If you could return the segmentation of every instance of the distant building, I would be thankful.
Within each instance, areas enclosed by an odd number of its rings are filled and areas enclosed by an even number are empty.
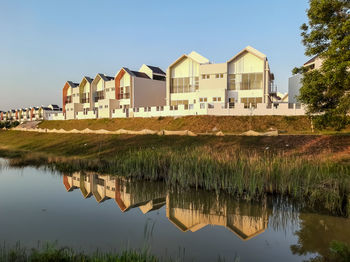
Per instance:
[[[300,102],[297,98],[300,94],[300,89],[302,86],[302,74],[296,74],[288,79],[288,95],[289,95],[288,99],[288,103],[291,104],[300,104]],[[323,60],[319,56],[315,56],[306,62],[303,66],[308,68],[311,70],[313,70],[321,68]]]

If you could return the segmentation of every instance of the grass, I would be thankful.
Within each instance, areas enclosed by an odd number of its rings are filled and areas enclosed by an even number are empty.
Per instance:
[[[158,258],[152,255],[148,251],[126,250],[119,253],[104,253],[96,251],[92,254],[86,254],[82,252],[77,252],[70,248],[58,248],[52,244],[46,244],[39,248],[34,248],[29,250],[20,246],[18,243],[17,245],[11,248],[8,248],[4,246],[0,248],[0,262],[52,262],[60,261],[65,262],[107,262],[111,261],[116,262],[125,262],[129,261],[138,262],[155,262],[160,261]]]
[[[159,180],[165,181],[169,186],[175,185],[185,188],[191,187],[224,192],[246,199],[260,198],[266,195],[284,195],[305,202],[312,207],[325,208],[328,212],[339,215],[350,216],[350,136],[343,135],[331,136],[294,136],[272,137],[214,137],[210,136],[194,137],[162,137],[154,135],[142,136],[92,135],[70,134],[50,134],[9,131],[1,131],[0,136],[0,157],[17,158],[11,162],[18,165],[34,164],[39,165],[45,164],[62,171],[69,172],[84,170],[120,175],[138,179]]]
[[[189,130],[196,133],[210,133],[216,130],[231,133],[238,134],[251,129],[258,131],[266,131],[271,128],[278,129],[285,133],[294,134],[311,133],[311,127],[310,120],[305,116],[219,116],[190,116],[176,118],[170,117],[138,118],[116,119],[79,120],[51,121],[44,121],[38,125],[40,128],[55,129],[53,128],[69,130],[76,129],[81,130],[88,128],[93,130],[104,129],[114,131],[119,129],[136,130],[148,129],[157,130]]]

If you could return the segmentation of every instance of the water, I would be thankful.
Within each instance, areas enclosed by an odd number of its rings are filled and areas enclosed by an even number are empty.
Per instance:
[[[260,203],[247,203],[228,196],[217,196],[216,194],[202,191],[186,191],[168,190],[163,183],[133,182],[106,175],[76,173],[67,175],[27,167],[22,169],[4,168],[0,171],[0,241],[10,245],[20,241],[21,245],[27,247],[36,247],[38,242],[57,241],[59,246],[68,246],[91,253],[97,249],[105,251],[116,251],[128,248],[143,248],[146,244],[150,245],[152,253],[160,257],[180,258],[189,261],[217,261],[219,256],[226,261],[233,261],[235,257],[242,261],[302,261],[318,256],[326,256],[330,241],[337,240],[350,244],[350,219],[336,217],[299,211],[292,205],[279,201],[269,199]]]

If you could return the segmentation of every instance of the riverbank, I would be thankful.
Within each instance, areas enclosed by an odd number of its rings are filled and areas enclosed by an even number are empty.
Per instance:
[[[288,196],[304,202],[311,206],[321,206],[333,214],[348,215],[350,210],[349,204],[350,188],[350,136],[346,135],[310,136],[311,135],[267,137],[252,137],[230,136],[221,137],[207,136],[189,137],[148,135],[144,136],[122,135],[66,134],[37,133],[14,131],[0,131],[0,156],[16,159],[12,162],[19,165],[31,164],[36,165],[48,165],[63,171],[73,172],[82,170],[121,175],[138,179],[159,180],[165,181],[169,185],[175,185],[185,188],[192,187],[225,192],[238,197],[249,199],[262,197],[267,194],[282,195]]]
[[[249,130],[253,130],[261,132],[265,132],[272,129],[281,131],[286,134],[304,134],[312,132],[310,120],[305,116],[218,116],[190,116],[186,117],[177,117],[139,118],[111,119],[77,120],[51,121],[44,121],[38,125],[39,128],[72,130],[74,129],[81,130],[87,129],[95,130],[104,129],[110,131],[114,131],[122,129],[137,131],[144,129],[148,129],[157,131],[164,130],[177,131],[188,130],[195,133],[214,133],[220,131],[232,134],[239,134]]]

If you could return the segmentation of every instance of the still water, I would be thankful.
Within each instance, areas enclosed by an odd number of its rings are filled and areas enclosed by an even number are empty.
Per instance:
[[[19,241],[24,247],[36,247],[39,242],[57,242],[59,246],[67,246],[88,252],[97,250],[114,251],[129,248],[142,249],[146,244],[150,246],[152,253],[160,257],[170,257],[188,261],[217,261],[219,257],[229,261],[239,258],[239,261],[302,261],[318,256],[326,255],[331,240],[338,240],[350,244],[350,219],[336,217],[299,211],[290,204],[275,200],[267,200],[260,203],[251,203],[243,202],[228,196],[217,196],[216,194],[202,191],[186,191],[168,190],[163,183],[156,183],[136,181],[131,182],[121,178],[93,173],[60,174],[28,167],[20,169],[6,167],[0,170],[0,241],[13,244]]]

